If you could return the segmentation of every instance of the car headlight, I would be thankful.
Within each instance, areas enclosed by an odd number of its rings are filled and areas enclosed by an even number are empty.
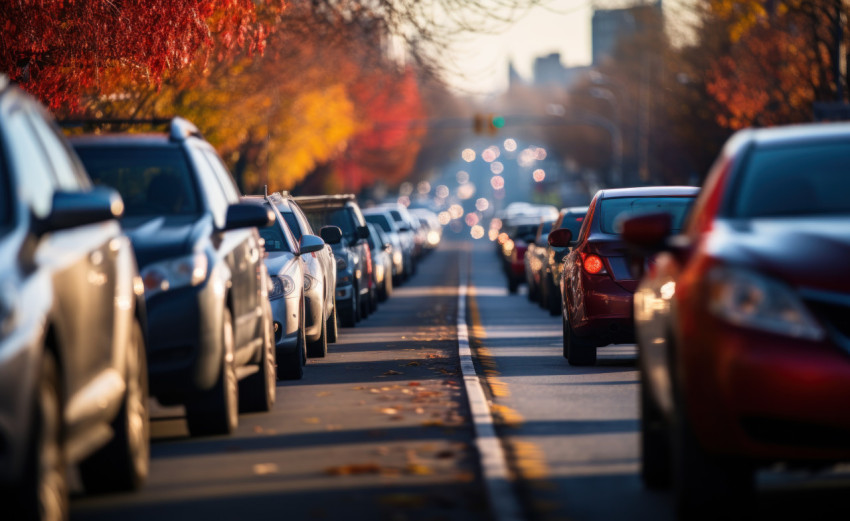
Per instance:
[[[394,251],[393,254],[393,260],[394,264],[398,265],[403,263],[403,259],[401,251]]]
[[[296,280],[300,279],[300,274],[298,270],[299,265],[297,260],[292,260],[276,275],[270,275],[270,284],[269,299],[273,300],[278,298],[291,296],[297,290]]]
[[[346,269],[348,264],[347,263],[346,259],[342,257],[338,257],[336,261],[337,269],[341,271]]]
[[[733,324],[801,339],[817,341],[822,339],[825,334],[823,330],[791,288],[781,282],[748,270],[718,267],[709,271],[709,308],[711,312]]]
[[[188,286],[197,286],[206,280],[208,272],[208,258],[202,251],[193,254],[173,259],[153,263],[140,270],[140,275],[142,279],[146,298],[162,292]]]
[[[305,273],[304,278],[304,290],[306,291],[310,290],[313,285],[316,281],[316,279],[310,275]]]

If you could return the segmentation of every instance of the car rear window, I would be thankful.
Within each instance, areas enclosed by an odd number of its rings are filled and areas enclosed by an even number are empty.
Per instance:
[[[850,198],[846,197],[850,189],[850,149],[846,142],[811,145],[783,146],[779,148],[754,149],[741,173],[732,205],[733,216],[743,218],[828,214],[850,214]]]
[[[77,145],[76,150],[94,183],[98,185],[106,185],[118,190],[124,201],[126,217],[157,215],[197,215],[201,213],[201,208],[195,182],[189,169],[186,155],[177,147],[105,146]]]
[[[337,226],[341,229],[343,235],[348,241],[356,241],[356,231],[352,217],[346,207],[338,208],[302,208],[312,228],[317,229],[330,225]]]
[[[684,220],[695,197],[687,197],[626,197],[601,199],[601,205],[597,210],[597,219],[600,219],[600,228],[603,233],[612,234],[619,234],[623,220],[640,214],[665,212],[671,214],[673,233],[681,230]]]
[[[392,231],[392,228],[388,218],[382,214],[369,214],[364,216],[366,221],[380,226],[382,230],[388,233]]]

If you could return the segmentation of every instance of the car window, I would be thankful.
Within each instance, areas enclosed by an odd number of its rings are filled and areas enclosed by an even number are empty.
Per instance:
[[[47,154],[60,188],[67,191],[79,191],[89,186],[88,180],[81,174],[79,165],[70,149],[63,139],[57,136],[56,130],[38,114],[30,113],[30,120]]]
[[[286,223],[290,230],[297,240],[301,241],[300,240],[303,234],[301,231],[299,224],[295,216],[290,212],[281,212],[284,219]]]
[[[649,213],[657,213],[661,212],[668,213],[672,216],[672,229],[674,233],[681,230],[684,220],[695,198],[694,197],[631,197],[607,198],[602,200],[599,210],[600,228],[603,233],[612,234],[619,234],[624,220],[632,216]]]
[[[117,190],[125,201],[125,217],[167,215],[199,215],[201,211],[200,200],[185,155],[178,147],[121,146],[78,144],[76,150],[94,183],[111,187]]]
[[[381,227],[384,231],[388,233],[392,231],[392,226],[385,214],[370,214],[365,216],[365,220]]]
[[[850,189],[850,149],[845,142],[837,143],[762,149],[754,149],[739,176],[738,189],[733,204],[733,216],[747,218],[795,215],[833,214],[850,214],[850,198],[846,197]]]
[[[288,235],[281,222],[276,221],[272,224],[258,229],[261,236],[265,242],[265,250],[271,252],[294,252],[294,247],[291,236]],[[269,208],[268,204],[264,205]]]
[[[584,221],[584,215],[580,215],[567,213],[560,224],[559,228],[569,229],[571,231],[574,238],[578,237],[580,230]]]
[[[303,213],[298,205],[294,203],[289,204],[296,219],[298,223],[300,230],[305,234],[310,234],[315,235],[314,231],[308,221],[306,217]]]
[[[337,208],[308,208],[303,210],[311,226],[315,229],[321,229],[321,227],[329,225],[338,226],[341,230],[343,235],[349,242],[353,242],[357,240],[356,231],[353,220],[346,207],[339,207]]]
[[[47,155],[36,135],[22,108],[18,107],[12,110],[6,122],[6,138],[9,161],[13,170],[24,174],[17,177],[17,197],[29,205],[34,215],[38,218],[46,218],[50,213],[52,206],[52,198],[56,187],[56,183],[52,168],[48,160]]]
[[[200,183],[203,188],[202,193],[206,196],[206,200],[213,214],[214,221],[217,227],[222,228],[226,221],[226,216],[229,205],[227,198],[222,190],[221,185],[214,172],[212,166],[201,151],[191,147],[189,149],[191,154],[199,176]]]
[[[218,155],[211,150],[204,150],[204,155],[208,160],[213,169],[213,171],[229,204],[237,204],[240,200],[241,194],[232,176],[222,162]]]
[[[583,242],[586,238],[589,233],[589,229],[593,221],[598,198],[594,197],[589,206],[588,211],[580,228],[579,232],[579,236],[576,242]]]

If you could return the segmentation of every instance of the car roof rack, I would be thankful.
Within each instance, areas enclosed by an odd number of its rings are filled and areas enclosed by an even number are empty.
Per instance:
[[[356,201],[356,196],[353,194],[339,194],[337,195],[303,196],[292,197],[292,199],[302,206],[319,207],[325,206],[328,207],[335,207],[350,201]]]

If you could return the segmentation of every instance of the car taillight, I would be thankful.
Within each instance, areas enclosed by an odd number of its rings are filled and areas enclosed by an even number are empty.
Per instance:
[[[597,274],[604,273],[605,269],[604,264],[602,260],[598,255],[582,253],[582,261],[583,267],[585,271],[591,274]]]

